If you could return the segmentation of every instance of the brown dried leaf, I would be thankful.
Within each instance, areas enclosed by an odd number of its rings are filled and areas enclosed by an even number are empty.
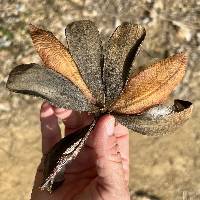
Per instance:
[[[43,61],[45,65],[61,74],[65,77],[67,78],[75,84],[83,93],[87,98],[89,100],[94,102],[94,98],[93,98],[91,93],[87,86],[83,80],[72,57],[66,48],[51,32],[44,30],[30,24],[29,28],[29,32],[31,36],[34,45],[38,53]]]
[[[130,71],[132,66],[132,63],[137,53],[139,48],[145,37],[146,33],[145,29],[142,26],[130,23],[123,23],[119,26],[118,26],[108,41],[105,48],[104,53],[104,59],[103,78],[106,88],[106,104],[108,105],[119,96],[127,80]]]
[[[76,63],[82,77],[85,82],[90,90],[97,100],[98,103],[103,104],[104,102],[104,86],[103,86],[101,73],[102,69],[102,49],[101,42],[98,29],[95,25],[95,23],[88,20],[83,20],[77,21],[71,23],[66,26],[65,33],[68,45],[69,51],[73,58]]]
[[[81,91],[72,82],[65,78],[60,74],[51,69],[41,66],[37,64],[32,63],[30,64],[23,64],[16,67],[11,71],[6,85],[9,90],[19,93],[27,94],[36,96],[44,99],[49,102],[55,106],[80,111],[92,111],[96,109],[96,107],[90,103],[88,101]]]
[[[41,185],[41,190],[46,190],[50,192],[50,193],[56,189],[63,182],[64,178],[64,174],[65,166],[73,161],[77,156],[80,151],[83,147],[86,141],[89,136],[95,125],[96,121],[94,120],[91,124],[79,130],[72,134],[70,134],[66,136],[53,146],[51,150],[48,153],[44,161],[44,182],[42,186]]]
[[[125,87],[123,92],[117,101],[111,106],[111,110],[118,113],[133,114],[140,113],[153,106],[163,102],[175,88],[177,84],[181,81],[184,75],[187,59],[185,53],[178,53],[178,54],[157,62],[151,65],[145,70],[139,73],[138,75],[130,77]]]
[[[179,100],[175,100],[173,106],[169,106],[169,107],[161,105],[158,106],[150,109],[146,112],[140,115],[115,115],[115,118],[122,124],[128,128],[139,133],[150,136],[157,136],[162,135],[173,132],[176,128],[185,123],[190,117],[192,112],[193,107],[191,102]]]

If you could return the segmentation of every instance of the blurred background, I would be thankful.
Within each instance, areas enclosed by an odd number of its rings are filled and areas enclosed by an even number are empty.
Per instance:
[[[65,44],[64,30],[66,25],[74,20],[87,19],[93,20],[97,24],[103,40],[107,40],[110,35],[117,26],[126,21],[142,24],[146,29],[147,35],[137,59],[138,66],[149,63],[181,51],[188,51],[189,61],[187,71],[181,85],[177,88],[171,97],[192,101],[194,105],[194,111],[191,119],[173,134],[155,138],[143,136],[136,133],[130,132],[130,184],[131,198],[138,200],[165,200],[200,199],[200,76],[200,1],[196,0],[142,0],[138,1],[130,0],[62,0],[58,1],[50,0],[43,1],[39,0],[0,0],[0,118],[0,200],[22,200],[29,199],[36,169],[41,157],[41,143],[39,121],[39,111],[42,101],[33,97],[25,96],[18,94],[11,94],[5,87],[9,72],[18,64],[35,62],[42,63],[33,47],[27,31],[27,24],[33,23],[51,31]]]

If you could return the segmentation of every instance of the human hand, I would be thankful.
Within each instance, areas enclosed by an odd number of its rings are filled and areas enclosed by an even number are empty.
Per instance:
[[[66,167],[65,174],[65,180],[61,186],[51,194],[45,191],[41,191],[39,188],[43,181],[43,158],[37,170],[31,198],[31,200],[111,200],[129,200],[130,197],[128,189],[129,173],[129,150],[128,129],[120,124],[115,125],[115,120],[113,116],[109,115],[105,115],[100,118],[82,150],[76,159]],[[47,103],[43,103],[40,114],[42,138],[42,149],[43,157],[51,148],[51,147],[61,139],[61,130],[58,123],[58,119],[62,120],[65,126],[65,135],[72,133],[78,129],[90,124],[92,120],[92,116],[85,113],[79,114],[81,113],[75,111],[56,108]]]

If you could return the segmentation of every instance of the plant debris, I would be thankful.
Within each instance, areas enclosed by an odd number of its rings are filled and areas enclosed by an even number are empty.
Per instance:
[[[122,23],[115,31],[103,48],[101,42],[98,30],[94,23],[88,20],[71,22],[66,28],[67,47],[64,46],[51,32],[44,30],[30,24],[29,31],[34,45],[44,64],[44,67],[34,63],[19,65],[11,71],[7,84],[7,88],[14,92],[32,95],[43,98],[55,106],[78,111],[86,111],[94,115],[94,120],[92,124],[62,139],[49,151],[44,164],[44,183],[41,187],[42,190],[53,191],[63,182],[63,173],[66,165],[76,158],[100,116],[107,113],[114,115],[117,120],[122,124],[131,129],[142,134],[156,136],[165,134],[174,131],[175,128],[181,125],[190,117],[192,110],[192,103],[181,100],[175,100],[174,105],[168,106],[162,105],[177,85],[183,78],[187,61],[187,57],[184,53],[180,53],[155,63],[147,67],[136,75],[131,73],[133,66],[132,64],[144,39],[146,34],[145,30],[142,26],[129,23]]]

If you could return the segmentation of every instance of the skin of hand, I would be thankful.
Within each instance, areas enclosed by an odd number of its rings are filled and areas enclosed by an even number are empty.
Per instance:
[[[41,191],[39,188],[43,181],[43,158],[37,170],[34,184],[31,196],[31,200],[109,200],[130,200],[129,189],[128,191],[129,171],[129,142],[128,129],[120,124],[116,124],[113,116],[109,115],[105,115],[98,120],[94,129],[90,135],[83,149],[77,158],[70,163],[66,168],[65,173],[65,181],[58,189],[51,194],[45,191]],[[79,114],[81,113],[75,111],[56,108],[46,102],[42,104],[40,115],[42,139],[42,149],[43,157],[49,151],[51,147],[61,139],[61,130],[59,124],[60,119],[64,123],[65,129],[65,135],[69,134],[73,134],[73,132],[91,123],[92,119],[92,116],[85,113]]]

